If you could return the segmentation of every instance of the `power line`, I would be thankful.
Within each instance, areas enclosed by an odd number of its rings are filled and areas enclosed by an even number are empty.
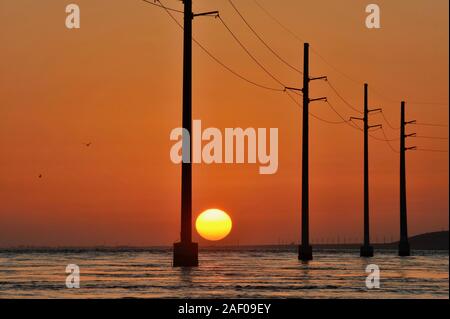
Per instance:
[[[391,142],[400,140],[398,139],[400,138],[389,138],[386,133],[383,127],[379,127],[382,132],[384,138],[379,138],[371,134],[369,134],[370,137],[376,140],[386,142],[391,150],[396,153],[400,153],[392,146]],[[419,138],[429,139],[444,140],[448,140],[448,138],[443,137],[421,136],[415,136]],[[381,112],[382,115],[385,121],[388,125],[390,127],[395,130],[398,130],[399,128],[394,127],[387,119],[383,112]],[[343,118],[331,104],[328,100],[327,102],[329,105],[338,116],[343,119]],[[363,131],[363,129],[361,128],[351,121],[350,121],[353,125],[350,126],[361,131]],[[427,151],[434,152],[447,152],[449,151],[433,150],[429,150]],[[428,124],[428,125],[435,126],[444,126],[442,125],[432,124]],[[331,84],[332,83],[328,83],[332,89],[333,88]],[[341,98],[345,104],[345,99]],[[338,91],[337,93],[335,89],[334,90],[337,94],[339,96]],[[346,103],[347,106],[351,106],[349,105]]]
[[[429,152],[445,153],[446,153],[450,152],[447,150],[443,150],[429,149],[421,148],[417,148],[416,151]]]
[[[388,120],[383,111],[381,111],[381,115],[386,123],[391,129],[395,130],[399,130],[401,128],[393,125],[392,125],[390,121]],[[443,127],[448,127],[448,125],[435,124],[429,123],[410,123],[412,124],[422,126],[426,126]],[[438,139],[442,139],[440,138],[435,138]],[[427,137],[422,137],[425,138]]]
[[[291,88],[287,88],[285,89],[297,95],[298,96],[303,96],[303,95],[300,91],[289,89]]]
[[[279,20],[273,15],[256,0],[254,0],[255,4],[269,17],[283,29],[300,42],[306,42],[306,41],[297,35],[297,34],[287,27]],[[337,68],[321,55],[315,48],[311,47],[311,51],[317,55],[320,59],[330,67],[351,81],[359,85],[363,83],[364,82],[360,81],[354,79],[348,75]]]
[[[369,132],[374,132],[378,131],[382,129],[382,125],[377,125],[373,127],[370,127],[368,128]]]
[[[440,137],[428,136],[424,136],[418,135],[414,137],[419,138],[426,139],[441,140],[448,140],[448,137]]]
[[[409,104],[414,105],[428,105],[443,106],[447,106],[447,108],[449,104],[448,103],[440,102],[409,102]]]
[[[416,122],[418,123],[414,123],[414,125],[423,126],[438,127],[448,127],[448,125],[440,124],[426,123],[420,122]]]
[[[162,4],[157,0],[154,1],[158,1],[160,4],[158,4],[149,0],[142,0],[142,1],[147,3],[148,4],[162,8],[166,10],[167,10],[179,13],[184,14],[184,12],[180,10],[175,9],[167,7]]]
[[[279,92],[283,92],[284,90],[285,89],[280,89],[267,86],[257,83],[243,76],[232,69],[226,65],[221,61],[213,55],[201,44],[194,39],[192,40],[209,56],[216,62],[227,70],[234,75],[239,78],[255,86],[268,90]]]
[[[317,120],[324,122],[324,123],[336,125],[337,124],[342,124],[345,122],[343,121],[332,121],[325,119],[322,118],[310,112],[309,113],[310,115]],[[298,106],[303,107],[299,102],[295,100],[295,98],[290,95],[289,91],[286,91],[286,93],[291,100]]]
[[[276,18],[266,9],[256,0],[254,0],[255,4],[269,17],[274,21],[282,28],[287,32],[290,34],[300,42],[302,43],[306,42],[305,40],[301,38],[296,34],[288,28]]]
[[[296,105],[301,106],[291,95],[286,89],[283,83],[263,66],[253,55],[232,31],[220,16],[217,16],[222,23],[235,40],[242,48],[255,62],[266,73],[274,80],[283,87],[283,89],[275,88],[259,84],[243,76],[229,67],[216,57],[200,43],[195,39],[192,40],[213,60],[235,76],[248,83],[261,88],[273,91],[286,92],[288,96]],[[331,121],[309,113],[314,118],[328,124],[346,124],[355,129],[362,131],[362,129],[351,120],[346,120],[329,101],[326,101],[329,106],[338,116],[343,121]],[[147,3],[164,9],[174,22],[182,29],[184,28],[170,12],[184,13],[182,11],[166,7],[160,0],[156,0],[160,5],[153,3],[148,0],[141,0]],[[373,135],[369,134],[370,137],[376,140],[386,142],[393,152],[398,153],[390,142],[397,140],[388,138],[383,128],[381,128],[384,138],[379,138]],[[342,96],[330,82],[327,82],[330,87],[343,102],[354,111],[361,113]],[[233,4],[231,0],[229,0],[230,4],[234,7],[244,21],[260,40],[265,43],[262,39],[251,27]],[[417,125],[423,126],[444,127],[448,127],[448,125],[435,124],[431,123],[414,123]],[[439,152],[444,153],[449,151],[444,150],[426,149],[420,147],[419,151],[430,152]],[[418,138],[431,139],[448,140],[448,138],[427,136],[417,136]],[[389,127],[395,130],[399,129],[389,123],[383,112],[382,115]],[[260,4],[255,0],[254,1],[260,8],[264,10]],[[325,61],[314,49],[314,52]],[[293,93],[300,95],[297,91]],[[412,104],[419,104],[417,103],[409,103]]]
[[[389,138],[386,134],[383,128],[381,126],[380,130],[381,130],[384,137],[385,138],[380,138],[372,134],[369,134],[369,138],[370,137],[375,140],[379,141],[386,142],[391,150],[396,153],[399,153],[399,151],[395,150],[395,148],[391,145],[390,141],[391,142],[399,140],[399,138],[393,139]],[[360,130],[358,131],[363,131],[363,129],[357,125],[357,124],[352,121],[351,123],[354,124],[354,128]]]
[[[386,133],[384,129],[381,126],[380,130],[382,131],[384,138],[380,138],[374,135],[369,135],[374,139],[379,141],[388,142],[392,142],[397,141],[401,138],[389,138]]]
[[[388,145],[391,150],[395,153],[401,153],[395,149],[391,144],[392,139],[391,141],[387,136],[386,133],[382,127],[381,130],[385,139],[385,141]]]
[[[284,88],[285,88],[285,85],[276,77],[261,64],[258,60],[247,48],[239,39],[233,32],[221,17],[219,15],[219,20],[221,21],[224,26],[235,40],[241,47],[249,56],[263,71]]]
[[[320,54],[317,50],[312,47],[311,50],[324,62],[330,67],[343,76],[349,80],[356,84],[360,85],[364,82],[358,81],[360,80],[355,79],[339,69],[332,64]],[[449,104],[448,103],[438,102],[408,102],[409,104],[414,105],[429,105],[444,106],[448,106]],[[397,103],[398,101],[390,97],[388,97],[376,90],[375,91],[372,87],[372,91],[377,95],[385,100],[390,102],[393,103]]]
[[[329,86],[340,99],[350,108],[354,111],[358,113],[363,114],[363,112],[359,110],[351,104],[344,98],[343,97],[331,83],[328,79],[327,82],[327,83]]]
[[[386,142],[391,150],[396,153],[400,153],[391,145],[390,141],[391,142],[399,139],[392,139],[388,138],[383,128],[381,126],[380,129],[381,130],[384,137],[385,138],[381,138],[374,136],[376,135],[369,134],[368,133],[369,137],[378,141]],[[361,131],[363,131],[363,129],[361,128],[356,124],[352,122],[355,126],[355,127]]]
[[[364,82],[355,79],[350,76],[336,67],[332,64],[326,59],[313,47],[312,48],[312,52],[316,54],[323,62],[340,74],[349,80],[358,85],[362,85],[363,83]]]
[[[375,89],[372,88],[371,91],[376,95],[388,102],[394,103],[398,103],[399,101],[386,96]]]
[[[341,115],[331,103],[327,100],[326,101],[326,102],[331,109],[338,115],[338,117],[342,119],[342,122],[340,123],[344,123],[349,124],[350,120],[347,120],[342,116]],[[349,125],[352,127],[354,127],[351,124]]]
[[[295,71],[300,74],[303,74],[302,71],[291,64],[284,59],[274,50],[267,43],[255,30],[248,22],[241,13],[232,1],[233,0],[228,0],[228,1],[233,8],[240,17],[251,31],[269,51],[273,54],[283,63],[287,66]]]
[[[359,131],[363,132],[364,130],[355,123],[353,121],[351,117],[349,120],[345,120],[345,118],[338,112],[336,107],[334,107],[328,100],[326,101],[329,106],[343,121],[342,123],[344,123],[344,122],[352,128]],[[369,136],[371,136],[370,133]],[[374,138],[376,138],[375,136]]]
[[[396,139],[392,139],[388,138],[383,128],[381,126],[380,129],[382,131],[384,138],[380,138],[372,134],[368,134],[371,138],[379,141],[386,142],[391,150],[396,153],[400,153],[398,151],[394,149],[390,142],[398,140],[398,138]],[[364,130],[351,120],[345,122],[351,127],[357,130],[362,131]],[[337,112],[336,108],[331,105],[329,101],[326,101],[329,105],[338,116],[343,119],[339,112]]]
[[[382,110],[381,114],[384,120],[391,129],[395,130],[399,130],[400,128],[401,127],[397,127],[391,124],[392,123],[388,120],[383,111]],[[429,123],[422,123],[418,122],[420,123],[410,123],[412,124],[422,126],[443,127],[448,127],[448,125],[435,124]],[[434,137],[428,137],[422,136],[422,138],[428,138],[432,139]],[[443,139],[445,138],[441,138],[437,137],[434,139]],[[417,137],[419,137],[418,135]],[[445,139],[447,139],[446,137]]]
[[[285,90],[283,89],[275,88],[263,85],[249,79],[235,71],[231,68],[229,67],[219,59],[216,57],[198,41],[194,38],[193,37],[193,42],[197,44],[201,50],[202,50],[212,59],[221,66],[234,75],[244,81],[257,87],[268,90],[273,91],[282,92]],[[183,29],[183,27],[178,21],[162,3],[161,7],[165,9],[166,12],[175,23],[182,29]],[[158,0],[156,0],[160,3],[162,2]]]
[[[352,82],[358,85],[362,85],[363,82],[354,78],[336,67],[331,63],[321,54],[313,47],[311,47],[312,52],[316,54],[322,61],[334,70]],[[274,16],[266,9],[256,0],[254,0],[255,4],[283,29],[290,34],[300,42],[306,42],[290,29],[286,27],[283,23]],[[409,102],[409,104],[416,105],[429,105],[448,106],[448,103],[436,102]],[[384,95],[372,89],[376,95],[381,97],[390,102],[397,103],[398,101]]]
[[[444,106],[448,106],[448,103],[438,102],[417,102],[411,101],[413,102],[408,102],[409,105],[427,105]],[[398,100],[394,99],[383,94],[376,90],[372,89],[372,90],[375,94],[376,95],[380,97],[386,101],[393,103],[398,103]]]
[[[395,130],[399,130],[400,128],[401,127],[396,127],[390,123],[390,122],[385,115],[383,111],[381,111],[381,114],[384,120],[391,129]]]

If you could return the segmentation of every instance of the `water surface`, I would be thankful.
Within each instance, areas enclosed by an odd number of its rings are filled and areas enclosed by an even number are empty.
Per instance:
[[[200,265],[197,269],[172,268],[172,251],[168,249],[126,250],[110,250],[104,251],[86,250],[0,251],[0,298],[449,298],[448,252],[415,251],[414,256],[406,258],[397,257],[394,251],[378,251],[375,257],[370,259],[360,258],[358,250],[320,250],[315,252],[314,260],[308,263],[298,262],[295,247],[271,249],[261,248],[209,249],[200,251]],[[366,288],[366,266],[370,264],[377,264],[381,271],[381,289],[370,290]],[[80,289],[68,289],[65,284],[66,276],[65,269],[68,264],[77,264],[80,268]]]

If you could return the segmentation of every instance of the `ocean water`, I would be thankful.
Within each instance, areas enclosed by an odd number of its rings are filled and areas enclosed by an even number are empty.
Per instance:
[[[449,260],[448,251],[442,252],[414,251],[414,256],[406,258],[397,257],[394,251],[376,251],[376,257],[369,259],[360,258],[358,250],[315,250],[314,260],[308,263],[298,262],[295,247],[270,249],[261,248],[209,249],[199,251],[200,265],[197,269],[172,268],[172,251],[168,249],[126,250],[86,250],[0,251],[0,298],[449,298]],[[65,271],[68,264],[77,264],[80,268],[80,289],[68,289],[65,283],[67,275]],[[366,289],[366,267],[370,264],[376,264],[380,269],[380,289]]]

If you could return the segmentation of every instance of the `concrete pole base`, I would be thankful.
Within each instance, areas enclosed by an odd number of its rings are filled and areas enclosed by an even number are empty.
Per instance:
[[[173,267],[198,267],[198,243],[185,243],[179,242],[181,243],[174,243],[173,260]]]
[[[373,246],[367,245],[363,245],[365,246],[361,246],[360,251],[360,257],[373,257],[374,255],[374,251]]]
[[[399,245],[399,256],[410,256],[410,246],[408,242],[400,242]]]
[[[302,245],[299,246],[298,255],[298,259],[302,261],[308,261],[313,260],[313,256],[312,247],[313,246],[307,245],[308,246]]]

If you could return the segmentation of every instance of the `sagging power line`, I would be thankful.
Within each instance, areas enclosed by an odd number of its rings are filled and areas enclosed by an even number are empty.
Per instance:
[[[327,65],[336,72],[354,84],[358,86],[362,85],[365,82],[351,76],[336,66],[327,59],[313,46],[311,46],[311,51],[315,54]],[[297,33],[293,31],[278,19],[266,8],[257,0],[253,0],[254,2],[268,17],[300,43],[306,42],[303,37],[300,37]],[[408,104],[415,105],[427,105],[444,106],[448,107],[450,104],[443,102],[428,102],[416,101],[412,101]],[[398,103],[398,100],[387,96],[372,88],[371,91],[381,98],[392,103]]]
[[[281,81],[262,64],[250,51],[237,36],[225,22],[219,15],[219,19],[226,29],[231,35],[235,40],[247,54],[265,73],[284,88],[286,87],[283,83],[282,81]]]
[[[338,116],[343,121],[335,122],[318,118],[328,124],[346,124],[353,128],[364,132],[364,239],[360,254],[363,258],[373,256],[373,248],[370,244],[369,209],[368,143],[370,137],[387,143],[394,152],[398,153],[389,142],[396,140],[388,137],[381,124],[369,125],[369,114],[376,113],[382,113],[384,119],[392,129],[398,129],[388,123],[390,123],[382,112],[382,108],[368,109],[368,85],[364,83],[364,112],[360,111],[346,100],[331,83],[327,83],[342,102],[356,112],[364,115],[364,117],[351,117],[348,121],[339,112],[325,97],[310,99],[309,94],[309,85],[312,80],[328,80],[327,76],[309,77],[309,53],[310,47],[308,43],[304,43],[304,52],[303,73],[303,88],[286,87],[283,82],[261,63],[225,22],[218,11],[210,11],[196,14],[192,13],[192,0],[184,0],[184,26],[172,15],[170,11],[180,13],[181,11],[164,6],[160,0],[155,0],[161,5],[156,5],[164,9],[169,15],[184,31],[183,60],[183,127],[190,133],[192,126],[192,41],[196,44],[214,60],[238,77],[250,83],[267,89],[267,87],[259,85],[241,76],[229,68],[207,50],[192,37],[192,21],[195,17],[206,16],[217,17],[239,45],[262,70],[281,86],[281,88],[271,90],[284,92],[295,102],[290,93],[294,93],[303,98],[302,121],[302,176],[301,243],[299,250],[298,259],[306,261],[311,260],[313,256],[312,247],[309,238],[309,115],[313,116],[309,110],[309,103],[317,101],[325,101],[328,105]],[[198,245],[192,242],[192,165],[183,161],[182,170],[182,193],[180,242],[174,244],[174,266],[198,266]],[[400,146],[401,160],[401,180],[405,174],[404,155],[405,150],[418,150],[434,152],[446,152],[442,150],[435,150],[423,148],[406,148],[404,144],[405,137],[412,137],[416,134],[405,135],[403,127],[407,124],[419,124],[415,122],[404,122],[404,103],[402,103]],[[266,42],[256,32],[237,9],[231,0],[228,0],[247,25],[262,42],[270,49]],[[385,138],[379,138],[370,134],[371,128],[380,129]],[[401,208],[402,224],[401,234],[404,241],[405,237],[404,213]],[[356,125],[355,120],[363,120],[363,129]],[[427,124],[431,126],[440,126],[437,124]],[[144,0],[144,2],[152,4],[151,2]],[[440,138],[427,136],[429,138]]]
[[[302,74],[302,71],[288,62],[277,53],[256,31],[249,23],[241,13],[235,5],[232,0],[228,0],[229,3],[244,22],[247,26],[263,45],[275,56],[283,63],[290,68],[298,73]]]
[[[193,36],[192,41],[214,61],[235,76],[244,81],[250,84],[255,86],[266,90],[280,92],[286,91],[283,89],[271,87],[258,83],[255,81],[251,80],[234,70],[223,62],[213,54],[203,45],[197,40]],[[179,21],[174,17],[166,7],[162,4],[160,7],[164,9],[171,19],[182,29],[184,28]],[[161,4],[161,0],[154,0],[157,1]],[[143,1],[148,2],[149,1]]]

